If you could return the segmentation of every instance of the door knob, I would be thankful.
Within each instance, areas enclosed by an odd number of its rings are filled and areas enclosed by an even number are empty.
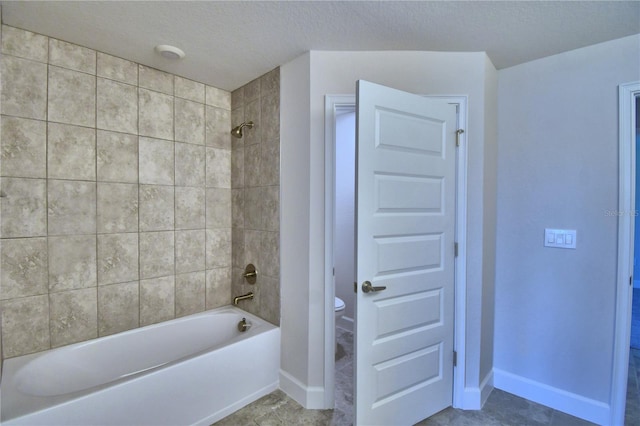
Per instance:
[[[369,281],[365,281],[362,285],[362,291],[365,293],[381,291],[386,289],[386,286],[372,286],[371,282]]]

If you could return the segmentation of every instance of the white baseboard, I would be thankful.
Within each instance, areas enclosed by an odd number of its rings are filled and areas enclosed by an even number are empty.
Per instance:
[[[484,378],[479,387],[465,387],[462,396],[462,405],[455,407],[465,410],[481,410],[494,387],[493,384],[493,371],[490,371]]]
[[[287,372],[280,370],[280,389],[306,409],[324,409],[324,387],[310,387],[305,385]]]
[[[610,405],[606,403],[588,398],[569,392],[498,369],[494,369],[494,384],[496,388],[571,415],[598,424],[607,424],[610,420]]]
[[[480,385],[480,396],[481,402],[480,400],[481,407],[483,407],[494,388],[494,374],[493,370],[490,370],[483,380]]]

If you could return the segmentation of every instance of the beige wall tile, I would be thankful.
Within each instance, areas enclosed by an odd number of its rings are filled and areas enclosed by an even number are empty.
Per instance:
[[[225,267],[231,267],[232,241],[232,230],[228,228],[226,229],[206,229],[206,269],[211,269]]]
[[[4,238],[47,236],[47,208],[46,179],[2,178],[0,190],[5,196],[0,204],[0,235]]]
[[[96,234],[96,184],[89,182],[58,180],[49,179],[47,191],[48,193],[48,229],[49,235]]]
[[[175,140],[177,141],[203,145],[205,144],[205,106],[202,104],[178,98],[175,98]]]
[[[231,228],[231,190],[222,188],[207,188],[206,193],[206,227],[210,229],[213,228]]]
[[[122,234],[106,234],[97,236],[97,277],[99,285],[103,285],[138,280],[139,276],[138,267],[139,269],[138,233],[124,233]]]
[[[244,244],[245,246],[244,237],[245,232],[243,228],[232,228],[232,268],[242,268],[244,269],[246,265],[244,251],[245,253]]]
[[[261,257],[263,264],[262,268],[265,276],[278,279],[280,275],[280,263],[279,234],[278,232],[263,232],[261,235],[261,240],[260,245],[262,249]]]
[[[136,86],[126,84],[117,82],[103,78],[97,78],[97,128],[133,134],[138,134],[138,92]]]
[[[47,113],[47,65],[42,63],[3,55],[0,65],[1,84],[0,109],[2,114],[42,120],[46,119]]]
[[[136,63],[113,56],[99,52],[97,52],[97,76],[107,78],[134,85],[138,85],[138,66]]]
[[[18,28],[2,25],[2,54],[11,55],[46,63],[48,59],[48,37]]]
[[[260,77],[261,83],[261,97],[276,93],[279,98],[280,82],[280,68],[278,67]]]
[[[146,185],[140,185],[139,190],[140,203],[139,218],[140,231],[151,231],[170,230],[174,229],[174,186]]]
[[[245,106],[255,100],[259,98],[261,94],[261,80],[262,79],[258,78],[248,83],[244,87],[244,97],[243,101]]]
[[[279,186],[270,186],[266,187],[263,187],[263,197],[262,201],[263,209],[263,229],[269,231],[278,232],[280,228],[279,209],[280,202]]]
[[[140,251],[140,277],[143,279],[166,276],[175,274],[175,252],[174,231],[164,231],[160,232],[141,232],[139,245]]]
[[[96,51],[83,47],[52,38],[49,38],[49,62],[50,64],[62,67],[95,75],[96,71]]]
[[[181,230],[175,231],[175,267],[176,273],[182,273],[200,271],[205,271],[205,229],[199,230]]]
[[[227,110],[210,106],[206,106],[206,145],[218,148],[227,149],[231,149],[232,139],[234,144],[239,144],[243,140],[239,140],[232,137],[230,133],[233,127],[239,125],[243,120],[239,120],[232,125],[230,112]]]
[[[35,295],[47,294],[47,243],[46,238],[26,238],[24,239],[8,239],[2,241],[0,261],[0,277],[2,284],[0,288],[0,299],[9,299]]]
[[[231,94],[231,109],[233,110],[242,106],[243,106],[244,102],[244,86],[234,90]]]
[[[232,151],[210,147],[206,147],[206,186],[210,187],[225,188],[231,188]]]
[[[264,206],[265,194],[264,192],[265,188],[261,187],[254,187],[250,188],[246,188],[244,192],[245,196],[244,203],[245,203],[244,220],[244,225],[245,229],[260,230],[264,230],[264,215],[262,206]]]
[[[266,274],[265,268],[266,268],[264,257],[263,237],[264,231],[261,231],[245,229],[244,234],[244,260],[241,265],[244,269],[244,265],[251,263],[255,265],[258,270],[263,274]]]
[[[139,182],[142,184],[174,185],[174,143],[171,141],[141,137],[139,139]]]
[[[166,277],[143,280],[140,283],[140,325],[143,326],[175,318],[175,276],[168,276]]]
[[[94,287],[97,285],[97,274],[96,235],[79,235],[77,236],[67,236],[49,237],[48,241],[49,271],[48,269],[49,281],[49,291],[54,292],[75,289]]]
[[[242,188],[245,186],[244,177],[244,148],[242,149],[236,149],[232,150],[231,161],[231,188]]]
[[[52,179],[96,180],[96,134],[94,129],[70,125],[54,123],[48,123],[48,147],[47,149],[48,177]]]
[[[137,280],[133,282],[129,282],[104,286],[98,288],[98,336],[104,336],[113,334],[135,328],[139,327],[139,284]]]
[[[205,187],[205,147],[201,146],[183,143],[175,143],[175,184],[181,186],[192,186]]]
[[[129,183],[138,183],[138,137],[134,135],[98,130],[97,133],[97,181],[105,181]]]
[[[65,69],[53,66],[49,66],[48,91],[48,120],[51,121],[82,126],[95,127],[96,121],[96,77],[79,72]]]
[[[261,145],[262,152],[261,155],[261,184],[266,185],[280,185],[280,142],[279,137],[277,139],[264,141]]]
[[[139,67],[139,85],[140,87],[163,93],[170,95],[174,95],[174,77],[173,75],[141,65]]]
[[[260,316],[275,325],[279,325],[280,321],[280,289],[279,280],[269,277],[262,277],[260,292]]]
[[[176,229],[204,229],[206,224],[205,217],[205,202],[206,200],[204,188],[188,187],[175,187],[175,225]]]
[[[259,291],[259,285],[254,285],[250,286],[243,277],[245,266],[241,268],[232,268],[230,272],[231,272],[231,293],[232,297],[239,295],[246,294],[247,292],[255,289],[254,294],[254,301],[258,301]],[[261,274],[260,270],[257,271]]]
[[[206,86],[206,104],[212,106],[229,110],[231,109],[231,96],[230,92],[210,86]]]
[[[40,178],[46,178],[46,122],[34,120],[2,116],[1,121],[1,156],[2,166],[1,170],[3,176]]]
[[[229,284],[231,280],[231,268],[217,268],[206,271],[206,309],[211,309],[230,304],[232,300],[231,288]]]
[[[232,228],[243,228],[245,225],[245,189],[231,189],[232,207],[231,215],[232,223]]]
[[[269,140],[279,140],[280,127],[279,118],[280,113],[279,104],[279,93],[271,93],[261,98],[261,134],[262,142]]]
[[[245,187],[252,187],[261,186],[262,168],[261,145],[250,145],[244,147],[244,179]]]
[[[50,345],[49,314],[49,301],[47,295],[36,296],[9,300],[2,302],[2,345],[4,358],[8,358],[27,354],[49,349]]]
[[[251,121],[254,123],[253,127],[245,132],[243,137],[245,146],[261,143],[262,137],[261,103],[260,99],[256,99],[248,103],[245,103],[244,109],[245,117],[245,121]]]
[[[87,289],[73,290],[49,294],[50,306],[50,319],[51,347],[53,348],[69,344],[88,340],[97,337],[97,291],[95,287]]]
[[[174,99],[172,96],[144,89],[139,89],[139,135],[169,140],[173,140],[174,136]]]
[[[191,80],[177,76],[174,77],[175,91],[175,96],[186,99],[203,104],[205,103],[205,85],[201,83]]]
[[[12,356],[109,334],[231,303],[232,264],[237,272],[237,290],[255,291],[257,299],[246,306],[276,324],[279,304],[278,228],[279,136],[267,139],[279,133],[278,119],[279,70],[272,71],[234,94],[88,49],[19,30],[3,41],[2,70],[2,160],[8,177],[2,179],[2,191],[8,195],[0,204],[2,239],[0,249],[0,279],[4,285],[14,278],[13,287],[3,288],[4,306],[24,301],[25,306],[9,310],[3,341]],[[242,283],[241,273],[249,257],[257,264],[262,276],[261,288],[250,288]],[[239,125],[246,116],[263,126],[248,130],[244,139],[231,139],[232,118]],[[25,236],[25,243],[42,245],[40,252],[30,246],[20,252],[14,244]],[[8,47],[13,36],[14,40],[32,38],[33,46]],[[51,66],[37,62],[39,39],[46,53],[41,61],[51,60]],[[260,229],[243,229],[249,207],[254,215],[248,220]],[[36,320],[16,325],[26,309]],[[246,185],[253,189],[251,206],[245,201]],[[50,121],[47,159],[47,107]],[[21,276],[4,263],[18,265]],[[7,252],[18,257],[14,259],[3,258]],[[244,153],[245,144],[256,148]],[[15,57],[21,54],[36,61]],[[9,252],[2,250],[9,243]]]
[[[176,275],[175,288],[175,316],[179,317],[201,312],[205,310],[205,300],[206,274],[204,270],[202,271]]]
[[[110,233],[133,232],[138,231],[138,185],[133,184],[115,183],[98,183],[97,188],[97,233]]]
[[[232,142],[231,174],[232,228],[231,260],[233,277],[232,282],[232,293],[240,294],[250,290],[255,292],[255,299],[242,307],[275,324],[279,324],[280,297],[279,290],[279,186],[280,160],[279,137],[279,69],[275,69],[232,93],[232,108],[231,117],[232,125],[237,125],[244,121],[253,121],[255,125],[253,129],[247,131],[244,138]],[[248,288],[241,278],[243,269],[247,263],[254,263],[260,271],[259,285],[254,290]]]

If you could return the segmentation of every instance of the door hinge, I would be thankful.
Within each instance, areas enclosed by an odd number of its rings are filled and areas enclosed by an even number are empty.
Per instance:
[[[457,365],[457,352],[455,351],[453,351],[453,366],[456,367]]]
[[[354,284],[354,293],[357,293],[357,282],[352,283]]]
[[[454,257],[458,257],[458,243],[456,242],[454,242]]]
[[[463,129],[460,129],[456,130],[456,147],[459,147],[460,145],[460,135],[465,132],[464,131]]]

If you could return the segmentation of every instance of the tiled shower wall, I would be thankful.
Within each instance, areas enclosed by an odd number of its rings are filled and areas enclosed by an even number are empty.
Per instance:
[[[231,196],[231,93],[53,38],[10,27],[2,26],[1,91],[1,137],[0,300],[2,315],[2,345],[5,359],[106,335],[228,304],[231,298],[232,235]],[[271,222],[259,233],[260,244],[277,246],[277,230]],[[268,146],[247,136],[245,149],[250,158],[253,144],[260,148]],[[265,279],[278,279],[277,269],[272,265],[265,269]],[[251,247],[256,236],[246,230],[244,242]],[[270,174],[269,191],[278,184]],[[254,176],[245,181],[258,186]]]
[[[255,299],[240,302],[241,307],[277,325],[280,321],[280,276],[279,233],[280,228],[279,201],[280,152],[279,67],[234,91],[231,97],[233,127],[245,121],[255,123],[252,129],[245,128],[243,139],[232,138],[231,190],[232,194],[232,240],[233,294],[238,295],[253,292]],[[242,273],[247,263],[253,263],[259,271],[256,285],[249,285],[243,280]]]

